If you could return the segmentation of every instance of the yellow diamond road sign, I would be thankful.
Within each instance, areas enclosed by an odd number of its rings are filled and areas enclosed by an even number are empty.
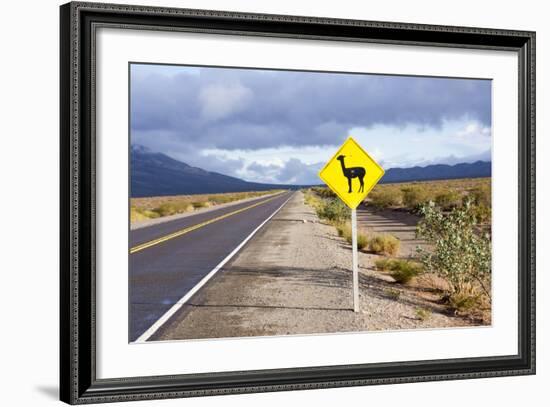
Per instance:
[[[350,136],[331,159],[327,163],[319,173],[320,178],[351,208],[354,209],[362,202],[373,187],[374,187],[384,174],[383,168]]]

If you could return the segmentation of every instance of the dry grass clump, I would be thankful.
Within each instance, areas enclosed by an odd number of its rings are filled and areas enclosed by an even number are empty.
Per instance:
[[[400,242],[397,238],[390,234],[382,234],[375,236],[369,240],[369,250],[375,253],[380,254],[385,254],[393,256],[397,255],[399,251],[400,247]]]
[[[314,193],[323,198],[334,198],[338,197],[336,195],[330,188],[326,187],[312,187],[310,190]]]
[[[352,239],[351,222],[344,222],[342,223],[335,224],[339,236],[344,238],[349,244],[352,244]],[[360,231],[357,231],[357,245],[359,251],[367,247],[369,241],[368,236]]]
[[[350,210],[340,199],[330,197],[326,198],[322,198],[319,192],[327,196],[331,195],[324,192],[328,188],[312,188],[306,191],[304,197],[305,203],[314,208],[320,219],[323,219],[336,228],[338,236],[342,237],[350,244],[352,244],[352,238],[351,223],[348,219],[351,217]],[[357,246],[359,250],[365,249],[369,243],[368,236],[360,231],[357,231]]]
[[[460,313],[465,313],[467,314],[474,310],[480,309],[484,305],[484,301],[481,294],[472,292],[463,291],[454,293],[448,296],[447,301],[449,306],[456,311]]]
[[[384,290],[384,294],[394,300],[395,300],[399,299],[401,295],[401,291],[391,288],[389,288]]]
[[[212,203],[209,201],[197,201],[191,203],[192,207],[196,209],[212,207]]]
[[[184,201],[180,202],[168,202],[164,203],[157,207],[150,212],[156,213],[159,217],[168,216],[181,213],[189,212],[194,210],[194,205]]]
[[[430,318],[432,314],[432,311],[428,309],[424,308],[417,308],[415,312],[416,316],[419,320],[424,321]]]
[[[389,208],[394,207],[399,207],[402,203],[401,191],[394,189],[387,188],[380,190],[371,192],[370,197],[370,203],[374,206],[381,209]]]
[[[143,220],[156,218],[160,216],[158,213],[150,210],[131,207],[130,210],[130,221],[133,222],[139,221]]]

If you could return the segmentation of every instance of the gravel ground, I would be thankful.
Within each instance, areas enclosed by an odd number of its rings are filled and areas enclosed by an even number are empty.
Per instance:
[[[372,208],[361,205],[357,210],[358,227],[369,234],[388,233],[392,234],[400,240],[401,244],[399,256],[404,258],[417,256],[416,250],[417,246],[427,248],[428,246],[425,241],[416,238],[416,226],[420,218],[405,211],[388,209],[382,210],[376,210]]]
[[[449,327],[475,325],[472,321],[449,314],[445,308],[437,303],[438,295],[431,290],[420,286],[405,287],[394,282],[392,278],[374,269],[373,265],[377,255],[359,252],[360,288],[360,313],[352,312],[351,248],[343,239],[338,237],[334,227],[321,223],[311,208],[304,203],[303,194],[299,191],[278,214],[264,227],[240,253],[230,266],[222,271],[180,310],[152,339],[163,340],[341,332]],[[419,318],[418,309],[424,310],[424,318]]]

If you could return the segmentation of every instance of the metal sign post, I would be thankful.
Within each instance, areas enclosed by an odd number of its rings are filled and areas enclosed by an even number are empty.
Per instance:
[[[354,312],[359,312],[360,308],[359,303],[359,292],[358,269],[358,260],[357,237],[357,219],[356,210],[354,207],[351,211],[352,245],[352,262],[353,284],[353,304]]]
[[[358,250],[357,243],[357,221],[356,208],[363,200],[384,174],[384,169],[350,136],[319,173],[320,177],[335,194],[351,209],[352,249],[353,306],[354,312],[359,312]]]

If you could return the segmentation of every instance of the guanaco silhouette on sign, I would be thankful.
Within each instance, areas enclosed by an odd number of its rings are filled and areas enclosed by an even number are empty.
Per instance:
[[[364,192],[364,182],[363,180],[366,173],[365,168],[361,167],[354,167],[346,168],[344,161],[346,155],[340,155],[336,158],[340,161],[343,173],[343,175],[347,178],[348,182],[348,193],[352,193],[352,178],[358,178],[360,182],[360,187],[357,193]]]

